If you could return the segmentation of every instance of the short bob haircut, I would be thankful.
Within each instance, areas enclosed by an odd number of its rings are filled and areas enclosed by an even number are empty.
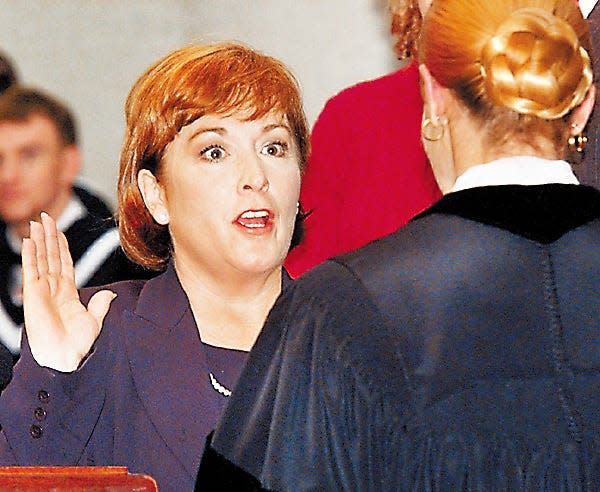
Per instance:
[[[183,127],[208,114],[228,116],[244,111],[248,120],[258,119],[274,111],[285,115],[291,128],[300,157],[300,171],[304,170],[309,151],[309,128],[303,108],[298,82],[286,66],[279,61],[240,44],[230,43],[217,43],[202,45],[194,45],[174,51],[149,68],[132,87],[125,104],[126,132],[121,154],[118,184],[118,219],[122,245],[126,253],[132,260],[146,268],[157,270],[164,269],[171,257],[172,244],[168,227],[157,224],[146,208],[137,184],[139,170],[147,169],[160,179],[163,157],[167,146]],[[299,213],[292,243],[301,235],[301,221],[305,214]]]

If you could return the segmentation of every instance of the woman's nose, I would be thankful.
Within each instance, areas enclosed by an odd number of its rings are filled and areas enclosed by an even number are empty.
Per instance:
[[[259,156],[253,155],[254,156],[249,156],[244,160],[241,178],[240,182],[242,190],[268,191],[269,187],[269,180],[264,168],[264,164]]]

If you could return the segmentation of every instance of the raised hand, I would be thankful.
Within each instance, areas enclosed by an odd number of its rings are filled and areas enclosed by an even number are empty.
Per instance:
[[[89,352],[101,329],[104,318],[116,294],[107,290],[99,291],[90,299],[87,308],[81,303],[76,287],[72,260],[64,234],[56,229],[55,221],[46,214],[42,212],[41,223],[32,222],[30,226],[30,238],[24,239],[22,248],[23,280],[23,295],[25,326],[29,343],[33,356],[38,364],[65,372],[71,372],[77,369],[83,359]]]

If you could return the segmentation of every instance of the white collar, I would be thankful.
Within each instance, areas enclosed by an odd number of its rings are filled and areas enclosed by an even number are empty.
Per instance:
[[[74,223],[81,218],[85,216],[86,210],[82,203],[76,195],[72,195],[72,196],[67,206],[63,212],[56,221],[57,229],[64,232],[66,230]]]
[[[67,229],[76,221],[85,216],[86,210],[81,201],[74,195],[72,195],[66,207],[63,212],[56,221],[57,229],[64,232]],[[22,240],[18,234],[16,234],[12,227],[6,227],[6,235],[7,241],[10,247],[15,253],[20,254],[21,248]]]
[[[587,18],[593,9],[596,4],[598,0],[579,0],[579,5],[584,17]]]
[[[484,186],[509,185],[537,185],[553,183],[570,184],[580,184],[573,172],[569,163],[562,160],[551,160],[530,156],[513,156],[495,160],[488,163],[473,166],[466,170],[456,181],[450,192]]]

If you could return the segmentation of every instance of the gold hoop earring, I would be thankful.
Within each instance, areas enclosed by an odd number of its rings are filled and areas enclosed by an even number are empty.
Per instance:
[[[583,153],[587,144],[588,140],[587,136],[582,132],[579,133],[568,138],[568,142],[569,150],[573,152]],[[578,125],[574,123],[570,126],[576,130]]]
[[[447,119],[443,118],[443,119],[438,116],[431,118],[428,117],[423,120],[421,126],[421,132],[423,139],[432,142],[438,141],[444,136],[445,130],[445,126],[447,123]]]

